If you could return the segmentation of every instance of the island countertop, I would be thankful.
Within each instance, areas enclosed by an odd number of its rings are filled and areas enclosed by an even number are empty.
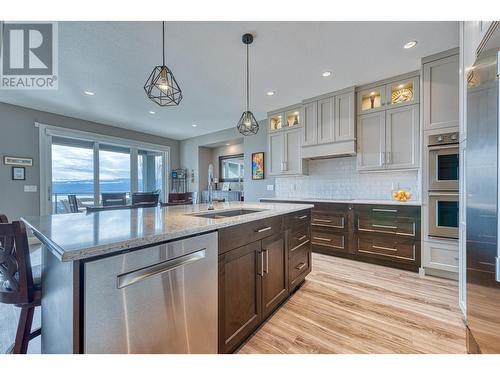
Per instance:
[[[27,226],[42,243],[47,246],[58,259],[64,262],[80,260],[97,256],[108,255],[121,251],[212,231],[222,228],[312,208],[312,204],[258,203],[236,202],[215,203],[215,211],[207,211],[207,204],[163,207],[114,210],[86,213],[78,213],[21,218]],[[191,215],[205,212],[209,213],[234,209],[252,209],[263,210],[258,212],[225,218],[209,219]]]

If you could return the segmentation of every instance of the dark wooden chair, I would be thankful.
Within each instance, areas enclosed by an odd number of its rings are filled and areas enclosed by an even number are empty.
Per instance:
[[[167,206],[184,205],[189,205],[193,204],[193,193],[189,192],[187,193],[170,193],[169,196],[169,201],[167,202],[162,202],[161,205],[163,207]]]
[[[41,328],[31,332],[32,325],[35,307],[41,306],[41,267],[34,267],[32,270],[28,242],[25,225],[19,221],[15,221],[9,224],[5,215],[0,215],[0,303],[13,304],[21,309],[15,341],[13,345],[8,349],[7,353],[20,354],[26,354],[27,352],[29,341],[41,334]]]
[[[69,209],[71,213],[77,213],[79,212],[78,208],[78,204],[77,199],[75,194],[69,194],[68,197]]]
[[[154,206],[158,205],[159,199],[159,193],[155,192],[135,192],[137,193],[132,193],[131,200],[132,205],[145,205]]]
[[[102,206],[123,206],[127,204],[127,202],[126,193],[101,193],[102,201]]]

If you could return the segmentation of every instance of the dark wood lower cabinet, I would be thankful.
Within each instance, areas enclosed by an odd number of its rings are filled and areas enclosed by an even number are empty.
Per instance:
[[[263,223],[256,222],[242,225],[219,231],[219,252],[218,265],[219,269],[218,286],[218,353],[230,353],[236,350],[290,295],[303,281],[311,269],[310,216],[310,209],[301,212],[267,220]],[[273,228],[258,232],[259,236],[253,236],[254,241],[241,247],[241,237],[231,239],[234,235],[250,229],[260,228],[265,224]],[[244,238],[253,237],[245,233]]]

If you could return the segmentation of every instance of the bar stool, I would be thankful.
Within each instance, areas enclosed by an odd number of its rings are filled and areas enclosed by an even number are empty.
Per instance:
[[[26,354],[27,352],[29,341],[41,334],[41,328],[31,332],[31,329],[35,307],[41,306],[41,267],[34,267],[32,270],[28,242],[25,225],[19,221],[15,221],[9,224],[6,215],[0,215],[0,303],[11,304],[21,309],[15,341],[13,345],[8,349],[7,353],[16,354]]]

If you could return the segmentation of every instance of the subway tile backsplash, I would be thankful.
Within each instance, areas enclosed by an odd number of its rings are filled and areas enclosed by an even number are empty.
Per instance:
[[[419,193],[419,176],[418,171],[365,172],[359,173],[356,168],[356,157],[345,157],[336,159],[309,160],[309,172],[308,176],[292,177],[280,177],[275,179],[276,198],[305,198],[328,199],[374,199],[378,200],[391,199],[392,188],[402,188],[409,189],[412,194],[411,200],[420,200]]]

